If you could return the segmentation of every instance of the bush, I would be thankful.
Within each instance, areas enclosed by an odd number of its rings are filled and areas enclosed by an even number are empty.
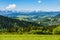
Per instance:
[[[50,34],[52,33],[40,30],[33,30],[29,32],[31,33],[29,34]]]
[[[54,29],[53,30],[53,34],[60,34],[60,26],[59,26]]]
[[[42,32],[41,31],[43,30],[31,30],[30,33],[33,34],[41,34]]]

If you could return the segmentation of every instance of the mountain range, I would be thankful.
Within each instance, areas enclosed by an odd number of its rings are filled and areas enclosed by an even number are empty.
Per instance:
[[[42,33],[43,35],[44,31],[50,30],[48,31],[49,35],[53,31],[54,28],[58,27],[58,25],[60,25],[60,12],[41,12],[39,11],[39,12],[36,12],[34,11],[34,12],[16,12],[16,11],[0,11],[0,32],[20,32],[21,33],[21,32],[30,32],[30,31],[35,30],[36,31],[36,30],[43,30],[38,32],[38,31],[36,33],[40,33],[41,34]],[[47,33],[45,32],[45,33]],[[35,32],[34,32],[35,33]]]
[[[0,11],[0,15],[1,15],[13,18],[21,20],[30,21],[35,21],[40,20],[44,18],[48,18],[55,17],[55,16],[60,14],[60,12],[59,11],[53,12],[49,12],[41,11],[35,12],[37,11],[27,12],[23,12],[11,11]]]

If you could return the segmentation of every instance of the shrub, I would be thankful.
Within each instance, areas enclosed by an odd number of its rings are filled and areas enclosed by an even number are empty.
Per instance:
[[[59,26],[54,29],[53,30],[53,34],[60,34],[60,26]]]
[[[31,30],[30,33],[33,34],[41,34],[42,32],[41,31],[43,30]]]

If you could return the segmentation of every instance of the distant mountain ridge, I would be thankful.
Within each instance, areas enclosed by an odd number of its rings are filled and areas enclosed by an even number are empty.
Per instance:
[[[60,14],[60,12],[59,11],[53,12],[47,12],[41,11],[35,12],[37,11],[27,12],[23,12],[11,11],[0,11],[0,15],[5,15],[3,16],[7,15],[6,16],[10,15],[14,16],[14,15],[18,16],[16,15],[28,15],[26,16],[31,15],[40,15],[38,16],[43,15],[55,15]]]
[[[50,18],[60,14],[60,12],[59,11],[53,12],[47,12],[41,11],[35,12],[37,11],[29,12],[23,12],[11,11],[0,11],[0,15],[1,15],[9,17],[18,19],[23,20],[29,20],[34,21],[35,20],[39,20],[46,17]]]

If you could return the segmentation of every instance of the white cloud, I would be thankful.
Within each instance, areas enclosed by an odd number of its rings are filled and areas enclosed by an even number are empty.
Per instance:
[[[39,0],[38,1],[38,3],[41,3],[43,1]]]
[[[16,8],[16,5],[14,4],[10,4],[4,9],[8,10],[12,10]]]

